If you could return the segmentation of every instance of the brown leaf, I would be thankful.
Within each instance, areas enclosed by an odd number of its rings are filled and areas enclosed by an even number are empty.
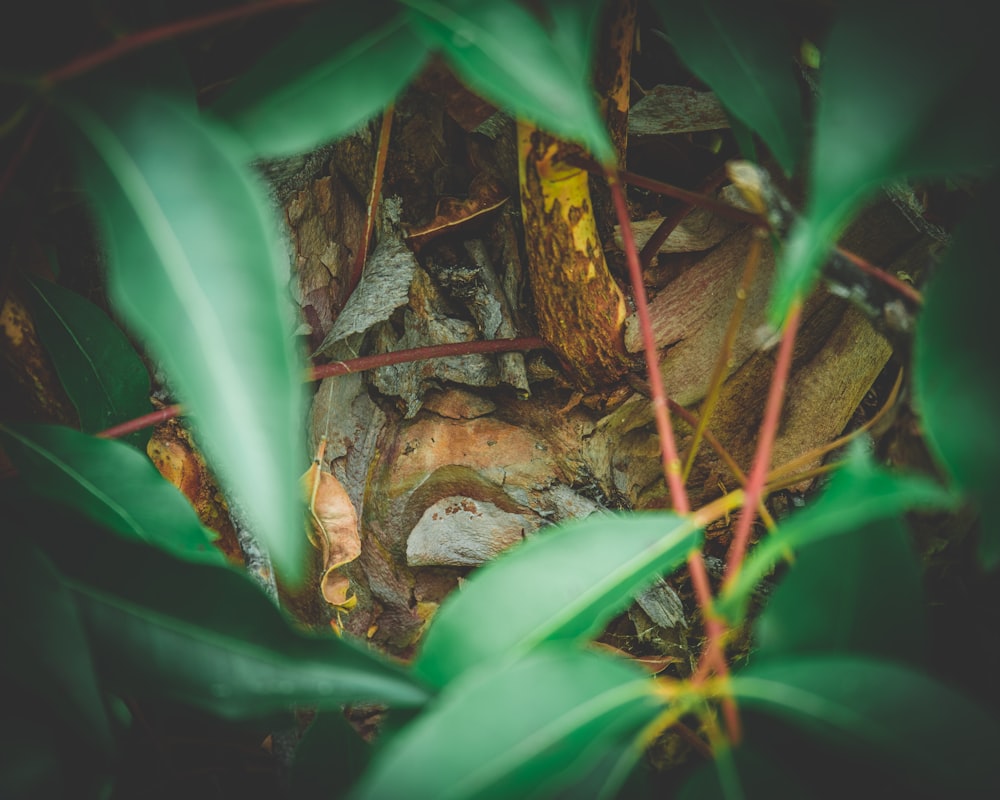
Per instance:
[[[322,552],[321,567],[323,575],[320,588],[324,597],[329,604],[347,612],[357,600],[349,594],[349,578],[337,572],[338,568],[356,559],[360,554],[361,548],[356,511],[348,494],[336,477],[320,468],[326,445],[325,437],[321,442],[314,462],[302,477],[303,490],[309,505],[311,528],[307,533],[310,542]]]
[[[485,215],[497,209],[510,198],[502,187],[486,173],[481,173],[471,180],[468,198],[464,200],[452,197],[442,198],[438,203],[434,218],[425,225],[409,228],[406,239],[413,247],[418,249],[429,241]]]

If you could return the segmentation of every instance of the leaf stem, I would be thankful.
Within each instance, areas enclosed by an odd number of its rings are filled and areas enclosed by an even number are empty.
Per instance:
[[[801,315],[801,302],[797,298],[789,312],[778,353],[759,434],[758,443],[746,488],[746,501],[740,513],[727,559],[725,581],[731,582],[738,573],[747,549],[751,528],[757,512],[756,507],[762,498],[788,379],[791,369],[792,353]]]

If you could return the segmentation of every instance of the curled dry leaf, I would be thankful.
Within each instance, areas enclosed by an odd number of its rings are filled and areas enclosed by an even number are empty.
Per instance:
[[[410,228],[407,233],[407,240],[416,250],[431,240],[496,210],[510,198],[507,193],[488,173],[479,173],[471,182],[468,196],[465,200],[451,197],[442,198],[438,203],[434,218],[427,224]]]
[[[350,594],[348,577],[338,571],[340,567],[354,560],[360,555],[361,547],[356,512],[348,494],[336,477],[321,468],[326,442],[325,438],[321,440],[314,462],[302,477],[302,485],[309,505],[310,523],[307,535],[311,544],[321,552],[321,571],[320,591],[327,603],[340,611],[348,611],[356,604],[356,598]]]

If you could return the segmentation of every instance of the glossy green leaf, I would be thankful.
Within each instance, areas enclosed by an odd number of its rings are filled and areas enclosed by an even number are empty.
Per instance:
[[[202,525],[190,504],[177,488],[163,478],[147,457],[130,446],[120,442],[89,436],[65,427],[24,424],[17,426],[0,425],[0,436],[9,455],[30,491],[41,500],[52,501],[75,510],[96,522],[126,537],[157,546],[187,560],[219,564],[224,563],[224,557],[212,544],[214,535]],[[39,517],[45,513],[40,503]]]
[[[394,797],[442,800],[469,798],[549,797],[587,771],[595,755],[604,747],[615,747],[623,737],[634,737],[663,709],[663,701],[655,696],[655,682],[624,660],[567,646],[548,646],[513,664],[496,669],[489,666],[472,671],[450,685],[421,716],[390,739],[374,759],[368,772],[349,797],[354,799]]]
[[[414,665],[417,675],[440,687],[475,665],[520,657],[543,642],[557,639],[581,641],[598,635],[605,624],[655,578],[676,568],[701,541],[700,530],[690,521],[669,512],[639,512],[628,514],[598,514],[538,533],[473,573],[461,589],[446,600],[432,621]]]
[[[422,706],[429,694],[404,671],[365,648],[329,634],[323,638],[299,632],[250,578],[235,569],[179,561],[159,551],[97,533],[62,538],[52,544],[49,554],[63,574],[78,603],[103,680],[115,691],[156,697],[193,706],[227,719],[259,719],[300,705],[333,710],[348,702],[378,702],[401,706]]]
[[[924,603],[920,565],[912,549],[905,525],[894,517],[864,525],[842,535],[810,543],[795,554],[795,560],[767,602],[767,606],[754,625],[755,643],[754,660],[800,653],[837,652],[862,653],[914,663],[926,656],[927,645],[923,614]]]
[[[242,506],[279,572],[291,583],[298,583],[304,567],[306,541],[302,535],[302,511],[297,478],[306,462],[301,433],[303,364],[292,339],[293,313],[287,289],[286,258],[280,244],[277,221],[264,192],[245,165],[248,157],[229,134],[169,98],[123,90],[93,93],[89,102],[67,102],[65,108],[80,134],[75,140],[82,179],[97,215],[107,250],[109,295],[122,316],[164,366],[183,403],[194,416],[198,441],[230,495]]]
[[[82,431],[94,433],[145,414],[151,410],[149,376],[142,361],[122,332],[102,310],[81,296],[57,284],[30,276],[26,279],[33,291],[32,313],[39,337],[53,363],[63,387],[77,410]]]
[[[389,0],[370,0],[363,3],[326,5],[308,18],[224,94],[212,109],[245,138],[257,155],[274,157],[306,152],[350,132],[392,102],[426,60],[427,50],[422,39],[411,28],[408,14]]]
[[[62,584],[60,577],[47,558],[29,542],[22,530],[5,542],[4,556],[0,561],[0,635],[5,653],[0,670],[5,688],[29,689],[45,701],[33,713],[39,719],[54,716],[66,725],[91,759],[98,755],[110,764],[116,748],[85,632],[72,597]]]
[[[926,301],[918,322],[914,356],[914,380],[916,404],[922,416],[924,433],[931,449],[957,485],[972,496],[983,510],[989,507],[1000,471],[1000,418],[996,412],[1000,389],[1000,368],[996,356],[992,292],[984,289],[994,284],[995,266],[986,255],[994,251],[995,226],[1000,207],[993,189],[983,194],[993,200],[986,201],[955,235],[952,245],[925,291]],[[984,523],[979,551],[981,562],[990,569],[1000,564],[1000,527]]]
[[[439,49],[465,82],[474,90],[509,112],[557,135],[584,144],[598,161],[614,166],[616,155],[598,108],[590,80],[592,70],[593,24],[602,4],[593,0],[578,3],[548,2],[550,28],[522,5],[499,0],[402,0],[415,11],[414,24],[433,48]]]
[[[795,297],[804,297],[811,288],[830,249],[857,210],[879,186],[904,176],[938,176],[982,170],[1000,164],[1000,87],[993,78],[990,26],[970,23],[973,18],[962,12],[963,5],[917,3],[901,15],[897,3],[878,0],[846,4],[825,45],[806,212],[791,232],[781,258],[770,311],[771,321],[778,328]]]
[[[875,466],[860,447],[851,451],[846,463],[832,478],[820,497],[808,507],[793,515],[753,548],[735,579],[725,587],[716,609],[735,623],[741,619],[754,588],[788,553],[826,538],[849,533],[873,521],[895,517],[907,510],[955,507],[957,499],[955,495],[927,478],[888,471]]]
[[[839,744],[876,754],[954,796],[987,796],[976,794],[1000,785],[1000,772],[995,754],[1000,751],[1000,725],[975,702],[918,671],[891,662],[862,657],[835,655],[819,655],[763,661],[751,665],[731,677],[731,690],[740,706],[769,713]]]
[[[708,85],[731,114],[761,136],[785,172],[790,175],[798,163],[804,144],[804,127],[801,98],[789,38],[776,7],[769,3],[745,3],[738,0],[711,0],[682,4],[666,0],[658,0],[653,4],[665,25],[667,34],[675,50],[690,70]]]

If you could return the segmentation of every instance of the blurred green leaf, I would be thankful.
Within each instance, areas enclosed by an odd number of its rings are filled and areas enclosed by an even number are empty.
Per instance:
[[[439,50],[470,87],[513,115],[519,116],[554,134],[585,145],[596,159],[607,165],[615,165],[616,156],[598,107],[590,79],[592,71],[593,29],[601,2],[546,2],[549,27],[521,5],[503,0],[402,0],[415,11],[414,24],[431,46]]]
[[[634,737],[664,708],[651,679],[625,660],[564,645],[544,647],[519,661],[498,669],[488,666],[472,671],[450,685],[421,716],[390,739],[374,759],[371,768],[350,795],[354,799],[391,797],[448,799],[471,798],[549,797],[587,771],[596,754],[627,736]]]
[[[145,414],[151,410],[149,376],[142,361],[122,332],[102,310],[79,295],[56,284],[29,275],[26,280],[33,290],[32,313],[39,337],[53,363],[63,386],[78,412],[81,428],[85,433],[94,433]]]
[[[931,449],[959,487],[973,496],[983,511],[989,507],[1000,470],[1000,417],[997,412],[1000,395],[1000,368],[996,356],[993,297],[984,287],[991,286],[995,275],[993,260],[983,257],[995,249],[993,237],[1000,207],[995,187],[984,192],[985,201],[956,233],[950,248],[925,291],[926,302],[918,321],[914,355],[915,403],[922,416],[924,433]],[[990,570],[1000,565],[1000,527],[984,523],[979,549],[980,561]]]
[[[926,632],[923,615],[924,603],[920,565],[912,549],[905,524],[894,517],[870,523],[831,539],[822,539],[801,548],[754,625],[755,643],[754,660],[801,653],[836,652],[862,653],[914,663],[926,657]]]
[[[859,207],[878,187],[903,176],[942,176],[983,170],[1000,164],[1000,86],[994,77],[992,40],[981,10],[967,4],[914,4],[901,14],[898,4],[884,0],[855,1],[844,7],[824,47],[815,140],[812,150],[807,210],[790,233],[781,258],[770,310],[771,323],[779,328],[795,297],[804,297],[811,288],[830,249]]]
[[[857,656],[819,655],[767,660],[752,664],[732,676],[730,684],[733,695],[741,706],[772,714],[839,744],[875,753],[953,796],[986,796],[1000,784],[996,753],[1000,751],[1000,725],[975,702],[918,671],[891,662]]]
[[[163,365],[195,420],[198,440],[231,497],[242,506],[282,577],[293,585],[302,578],[307,543],[301,533],[303,513],[297,479],[306,462],[302,440],[302,363],[292,341],[293,315],[287,289],[286,258],[281,247],[277,220],[262,190],[245,165],[249,157],[226,132],[193,114],[187,106],[154,94],[140,95],[124,89],[94,91],[89,101],[66,101],[63,106],[81,134],[74,138],[83,183],[94,205],[108,252],[108,282],[111,301]]]
[[[845,464],[836,472],[819,498],[809,506],[781,523],[777,530],[760,541],[751,551],[735,579],[724,587],[716,609],[734,624],[741,620],[752,592],[757,585],[787,554],[826,538],[849,533],[868,523],[897,516],[906,510],[955,507],[957,499],[955,495],[927,478],[886,471],[875,466],[861,448],[853,448]]]
[[[260,719],[300,705],[335,711],[348,702],[378,702],[402,706],[420,706],[429,694],[403,670],[364,648],[332,634],[321,637],[299,632],[247,575],[231,568],[181,562],[162,552],[91,530],[78,535],[62,537],[50,544],[49,555],[55,561],[77,601],[103,681],[114,691],[166,699],[202,709],[226,719]]]
[[[658,576],[674,569],[701,541],[700,531],[691,521],[668,512],[637,512],[628,514],[598,514],[551,529],[544,529],[473,573],[460,590],[447,599],[433,619],[414,665],[415,672],[433,685],[442,686],[473,666],[521,656],[545,641],[559,639],[580,641],[597,635],[612,616],[625,608],[632,598]]]
[[[75,603],[53,566],[22,531],[6,540],[4,555],[0,562],[0,639],[3,643],[4,655],[1,666],[4,690],[32,691],[44,704],[34,709],[34,716],[40,720],[54,716],[72,730],[75,746],[86,751],[89,759],[109,770],[116,748],[89,646]]]
[[[787,175],[791,174],[799,161],[804,145],[804,127],[801,97],[797,81],[791,41],[776,7],[770,3],[746,3],[739,0],[711,0],[682,4],[665,0],[658,0],[653,4],[665,25],[670,42],[689,69],[709,86],[730,113],[760,135]]]
[[[358,780],[366,769],[370,761],[372,749],[339,710],[318,713],[306,730],[296,749],[293,763],[289,775],[290,797],[342,796],[346,789]]]
[[[354,4],[333,3],[315,12],[228,90],[211,109],[250,143],[256,155],[274,157],[306,152],[350,132],[391,103],[426,60],[427,48],[409,24],[409,14],[387,0],[370,0]]]
[[[767,753],[758,751],[751,742],[744,741],[739,747],[731,751],[729,765],[736,773],[723,776],[720,762],[714,759],[697,767],[681,787],[676,796],[677,800],[728,800],[735,797],[746,797],[795,798],[799,800],[806,800],[815,796],[807,787],[801,784],[786,766],[769,757]],[[739,785],[733,788],[733,780]]]
[[[219,564],[225,563],[224,556],[212,545],[213,535],[201,523],[190,504],[177,488],[165,480],[145,456],[130,446],[116,441],[92,437],[64,427],[27,424],[12,426],[0,424],[0,433],[9,456],[32,493],[42,500],[50,500],[77,511],[96,522],[124,536],[154,545],[190,561]],[[44,504],[39,504],[38,517],[44,518]]]

